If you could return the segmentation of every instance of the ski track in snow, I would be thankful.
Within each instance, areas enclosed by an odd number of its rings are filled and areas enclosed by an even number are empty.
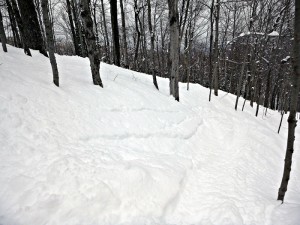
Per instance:
[[[33,51],[33,58],[25,56],[21,50],[8,46],[9,53],[5,54],[1,51],[0,62],[0,225],[54,224],[86,225],[99,224],[141,225],[158,224],[236,225],[247,224],[277,224],[298,225],[300,220],[300,179],[300,153],[295,151],[291,178],[286,198],[286,203],[282,205],[276,199],[277,192],[281,179],[287,132],[286,115],[280,135],[276,133],[280,117],[279,113],[269,110],[267,116],[254,117],[254,111],[247,102],[244,112],[234,110],[234,96],[220,91],[220,97],[213,97],[212,102],[208,102],[208,90],[195,84],[190,85],[190,91],[186,91],[186,84],[180,84],[181,103],[176,102],[168,94],[168,79],[158,78],[159,92],[152,84],[152,77],[101,63],[101,75],[104,85],[104,89],[92,85],[88,60],[77,57],[57,56],[61,85],[58,89],[52,84],[51,69],[48,59]],[[300,132],[297,126],[295,149],[298,150]]]

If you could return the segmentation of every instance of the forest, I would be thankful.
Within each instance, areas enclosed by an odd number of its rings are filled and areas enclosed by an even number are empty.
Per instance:
[[[281,172],[275,176],[280,180],[271,187],[276,186],[278,202],[285,203],[285,198],[294,168],[292,162],[293,157],[299,161],[299,130],[296,125],[300,110],[300,1],[286,0],[0,0],[0,37],[2,48],[0,63],[0,79],[4,79],[0,87],[4,93],[0,97],[2,104],[10,92],[5,74],[19,74],[24,70],[29,77],[39,73],[51,74],[51,81],[46,88],[61,94],[67,84],[66,80],[70,81],[69,86],[74,84],[71,78],[80,79],[79,72],[91,78],[90,90],[86,90],[90,95],[97,93],[100,103],[103,93],[104,102],[110,101],[105,91],[110,92],[112,87],[118,80],[125,79],[124,88],[120,83],[120,92],[112,92],[116,96],[129,104],[138,104],[134,99],[143,89],[129,82],[140,81],[142,86],[146,82],[150,91],[140,94],[151,109],[157,113],[160,108],[154,110],[152,103],[146,99],[151,98],[153,102],[162,102],[171,107],[175,104],[183,104],[186,108],[177,108],[181,112],[185,112],[186,118],[179,122],[177,116],[174,120],[177,125],[194,117],[194,99],[198,99],[199,116],[209,115],[208,108],[219,118],[225,111],[231,116],[241,119],[232,121],[250,129],[255,129],[273,121],[270,130],[260,130],[252,137],[257,141],[264,142],[263,135],[272,137],[269,142],[272,147],[262,147],[258,149],[281,149],[281,164],[276,166]],[[88,224],[154,224],[192,224],[197,221],[202,224],[276,224],[267,220],[248,220],[243,215],[241,220],[231,220],[191,220],[132,220],[125,216],[128,220],[116,222],[111,218],[106,221],[102,217],[94,223],[90,219]],[[220,143],[229,141],[222,138],[231,125],[226,126],[218,138],[218,132],[213,123],[206,128]],[[144,128],[152,130],[145,114],[140,122],[145,127],[131,137],[140,139]],[[1,213],[2,202],[6,202],[0,197],[0,224],[14,224],[14,220],[10,220]],[[3,143],[10,131],[20,129],[2,125]],[[98,100],[92,98],[91,103],[95,105],[91,111],[105,113],[105,107],[98,109]],[[124,110],[116,100],[116,108],[108,103],[113,116],[115,112]],[[167,102],[156,94],[166,92],[168,96],[172,96],[172,102]],[[86,66],[78,67],[78,73],[71,67],[88,63],[89,71],[83,70]],[[251,141],[250,135],[242,133],[235,137]],[[121,128],[129,127],[123,119],[117,116]],[[131,85],[136,94],[132,94],[122,89]],[[79,220],[74,223],[70,220],[68,224],[84,224],[85,220]],[[195,132],[191,137],[187,135],[184,139],[189,139],[199,132],[199,128],[195,128]],[[294,221],[286,224],[297,224],[298,217],[293,214]],[[230,103],[220,103],[223,98],[230,99]],[[227,121],[220,120],[215,126],[218,127]],[[261,121],[255,126],[251,123],[261,119],[269,121]],[[170,114],[170,119],[163,118],[166,124],[173,120]],[[111,140],[103,134],[100,138],[106,141]],[[167,204],[163,215],[171,210]],[[54,113],[58,118],[61,111],[57,109]],[[295,200],[296,208],[300,210],[300,203]],[[202,122],[193,122],[201,128]],[[46,69],[45,65],[51,66],[51,71]],[[61,224],[53,221],[45,224]],[[98,88],[101,93],[95,92],[93,88]],[[134,118],[127,123],[135,124]],[[91,120],[86,125],[93,127]],[[122,93],[129,98],[122,99]],[[138,110],[142,111],[149,108],[145,107]],[[178,111],[172,108],[164,110]],[[152,131],[158,135],[161,131]],[[206,88],[198,91],[197,87]],[[50,99],[57,99],[54,94]],[[78,130],[83,129],[78,123]],[[59,216],[61,223],[64,216]],[[33,70],[31,75],[29,64]],[[11,106],[7,105],[3,112]],[[132,105],[132,113],[136,113]],[[217,105],[221,111],[219,116]],[[214,146],[211,140],[209,146]],[[183,178],[179,183],[185,183]],[[95,128],[94,133],[100,132]],[[114,77],[108,79],[109,74]],[[3,113],[4,117],[10,113]],[[285,224],[278,220],[278,224]],[[5,182],[4,177],[0,184]],[[295,166],[299,168],[298,161]],[[119,147],[124,147],[120,142]]]

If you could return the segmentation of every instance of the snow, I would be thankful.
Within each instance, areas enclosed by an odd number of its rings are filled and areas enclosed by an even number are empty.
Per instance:
[[[281,63],[285,63],[290,60],[291,57],[290,56],[286,56],[285,58],[281,60]]]
[[[269,110],[266,117],[260,112],[259,117],[254,116],[255,111],[247,102],[244,112],[234,110],[235,96],[220,91],[219,97],[213,97],[212,102],[208,102],[208,89],[195,84],[190,84],[190,91],[186,91],[186,84],[180,84],[181,102],[177,102],[168,95],[168,79],[158,78],[159,92],[153,86],[151,76],[145,75],[102,63],[100,70],[105,89],[92,85],[88,59],[76,57],[57,56],[61,85],[58,89],[52,83],[51,70],[49,60],[33,50],[33,58],[26,56],[22,50],[8,46],[8,54],[0,53],[0,211],[0,224],[11,225],[43,224],[90,225],[94,224],[109,225],[180,224],[184,225],[199,224],[212,225],[271,224],[297,225],[300,220],[300,182],[299,125],[296,129],[296,140],[291,177],[285,203],[281,204],[276,198],[282,175],[287,133],[286,114],[280,134],[276,133],[280,118],[280,113]]]
[[[271,36],[279,36],[279,33],[276,31],[273,31],[267,35]]]

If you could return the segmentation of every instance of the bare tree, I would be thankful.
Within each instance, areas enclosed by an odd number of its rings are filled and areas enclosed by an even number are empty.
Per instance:
[[[100,66],[100,62],[98,50],[96,43],[96,40],[95,35],[93,29],[93,23],[90,10],[90,0],[81,0],[80,6],[81,8],[81,15],[84,27],[85,34],[87,42],[88,57],[89,57],[93,81],[94,85],[98,85],[102,87],[103,87],[102,81],[100,77],[100,70],[99,72]]]
[[[53,83],[57,86],[59,86],[59,76],[56,59],[54,53],[54,41],[53,37],[54,37],[52,26],[52,23],[50,22],[49,15],[48,0],[41,0],[41,4],[43,16],[43,20],[45,27],[47,42],[48,49],[49,53],[49,56],[53,74]]]
[[[78,41],[78,37],[77,39],[76,34],[74,24],[72,13],[70,0],[66,0],[67,6],[67,11],[70,25],[72,36],[75,52],[76,55],[80,55],[80,49]]]
[[[295,0],[295,6],[294,39],[294,53],[293,65],[294,73],[292,78],[291,99],[290,108],[290,112],[288,120],[288,132],[287,145],[285,159],[284,170],[282,179],[278,194],[278,200],[284,201],[284,199],[290,177],[291,168],[292,162],[292,157],[294,150],[295,132],[295,128],[297,124],[296,116],[297,110],[297,105],[299,92],[300,82],[300,62],[299,64],[300,58],[300,1]]]
[[[14,41],[15,46],[21,48],[19,47],[23,47],[22,46],[19,34],[17,27],[16,21],[15,18],[10,1],[8,0],[6,0],[7,9],[9,16],[11,27],[13,33]]]
[[[16,19],[21,36],[23,42],[23,46],[24,52],[26,55],[31,56],[31,53],[29,47],[29,41],[30,43],[28,36],[25,34],[23,21],[22,21],[19,10],[17,6],[16,0],[11,0],[12,5],[13,13]]]
[[[118,21],[117,4],[117,0],[110,0],[110,6],[111,18],[112,30],[114,46],[114,61],[115,65],[120,66],[120,51],[119,36]]]
[[[156,88],[159,89],[158,86],[155,71],[155,57],[154,48],[155,48],[154,44],[155,40],[155,35],[152,26],[151,11],[151,7],[150,0],[147,0],[148,12],[148,24],[150,36],[151,46],[151,51],[152,69],[153,83]]]
[[[27,36],[29,41],[28,45],[32,48],[38,50],[42,54],[48,57],[44,43],[43,37],[41,31],[40,25],[39,24],[37,15],[35,7],[33,0],[18,0],[18,5],[20,9],[21,13],[22,20],[24,25],[24,32],[25,36]]]
[[[126,30],[125,14],[124,9],[123,0],[120,0],[120,7],[121,13],[122,29],[123,45],[123,50],[124,64],[125,68],[129,68],[128,55],[127,39]]]
[[[0,11],[0,38],[2,43],[2,47],[4,52],[7,52],[7,48],[6,43],[7,40],[6,39],[5,30],[4,29],[2,16],[1,9]]]
[[[180,54],[179,37],[178,8],[178,0],[168,0],[169,12],[169,18],[170,40],[170,54],[169,58],[170,64],[170,93],[175,99],[175,100],[179,101],[179,86],[178,82],[179,70],[179,52]]]

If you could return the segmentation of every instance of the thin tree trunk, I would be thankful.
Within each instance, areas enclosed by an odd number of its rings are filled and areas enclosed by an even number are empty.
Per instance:
[[[36,10],[38,17],[39,24],[41,29],[41,33],[43,38],[43,42],[45,46],[46,44],[46,39],[45,32],[43,27],[41,14],[40,5],[40,0],[35,0],[35,4]]]
[[[209,101],[211,101],[212,84],[213,65],[213,22],[214,24],[213,17],[214,1],[215,0],[212,0],[210,10],[210,48],[209,65],[210,63],[209,70],[209,90],[210,88],[209,95]]]
[[[261,80],[259,77],[257,84],[258,86],[258,88],[256,100],[257,105],[256,112],[256,118],[258,115],[260,102],[261,90],[261,85],[262,87]]]
[[[78,44],[78,40],[77,39],[75,30],[74,23],[72,15],[71,5],[70,0],[66,0],[67,6],[67,11],[70,25],[72,36],[75,52],[76,55],[80,56],[80,48]]]
[[[77,42],[79,46],[80,54],[80,56],[85,57],[86,57],[85,45],[83,36],[82,32],[82,28],[78,13],[77,5],[75,1],[74,3],[75,0],[71,0],[72,7],[74,19],[75,29],[76,36]]]
[[[58,71],[57,64],[54,52],[54,42],[53,38],[54,34],[53,33],[52,24],[49,18],[49,11],[48,4],[48,0],[41,0],[41,4],[43,15],[43,20],[45,27],[46,33],[47,43],[49,54],[50,61],[52,69],[53,75],[53,82],[58,88],[59,86],[59,75]]]
[[[135,69],[138,70],[139,70],[138,56],[140,45],[140,40],[141,34],[139,28],[138,22],[139,18],[139,10],[137,4],[137,0],[134,0],[134,5],[135,21],[135,26],[136,32],[137,38],[136,36],[135,52],[134,59],[135,65]]]
[[[119,4],[120,4],[121,13],[122,29],[123,45],[123,47],[124,65],[125,68],[129,68],[128,55],[127,41],[126,28],[125,15],[124,11],[123,0],[120,0]]]
[[[0,9],[0,38],[2,43],[2,47],[4,52],[7,52],[7,48],[6,43],[7,41],[4,28],[3,23],[2,14]]]
[[[295,12],[294,47],[293,51],[294,56],[293,63],[294,74],[292,78],[291,99],[290,109],[290,113],[288,119],[288,135],[286,153],[285,157],[284,170],[282,179],[280,187],[278,192],[278,196],[277,200],[281,200],[283,203],[290,176],[292,161],[292,157],[294,150],[295,133],[295,129],[297,122],[296,118],[297,108],[298,97],[299,93],[300,81],[300,62],[299,64],[300,56],[300,0],[295,0]]]
[[[114,49],[114,62],[116,66],[120,66],[120,50],[119,37],[118,20],[117,4],[117,0],[110,0],[110,7],[111,17],[112,31],[114,46],[113,51]]]
[[[156,88],[159,89],[158,86],[155,71],[155,61],[154,50],[155,46],[154,45],[155,37],[154,32],[152,28],[151,13],[151,7],[150,0],[147,0],[148,12],[148,24],[150,36],[151,46],[151,52],[152,68],[153,83]]]
[[[219,23],[220,5],[220,0],[217,0],[216,6],[215,27],[215,34],[214,51],[214,71],[213,75],[214,83],[214,92],[215,96],[218,96],[219,82],[219,50],[218,46],[219,38]]]
[[[110,49],[109,38],[107,28],[106,17],[104,4],[103,0],[101,0],[102,18],[103,17],[104,33],[105,33],[104,37],[105,41],[106,55],[108,61],[110,61]]]
[[[180,53],[179,44],[179,34],[178,13],[178,0],[168,0],[169,11],[169,15],[170,37],[170,70],[170,93],[175,99],[175,100],[179,101],[179,86],[178,82],[179,70],[179,51]]]
[[[100,77],[100,71],[99,73],[100,66],[100,62],[97,45],[96,44],[96,39],[93,30],[93,23],[89,6],[90,4],[90,0],[81,0],[80,6],[81,8],[81,15],[84,27],[85,34],[87,42],[88,57],[89,57],[93,81],[94,85],[98,85],[102,87],[103,87],[102,81]]]
[[[241,92],[242,85],[243,81],[245,66],[247,58],[247,50],[246,52],[246,56],[245,54],[244,60],[242,66],[241,72],[239,73],[241,73],[239,79],[237,89],[237,93],[235,105],[235,110],[237,110],[238,102]]]

